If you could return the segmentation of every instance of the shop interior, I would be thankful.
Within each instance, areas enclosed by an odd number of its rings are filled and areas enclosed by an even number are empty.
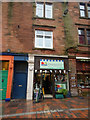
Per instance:
[[[59,70],[61,71],[57,70],[42,70],[35,72],[35,73],[34,77],[35,75],[34,80],[34,90],[35,88],[36,83],[37,84],[39,88],[41,84],[43,91],[44,89],[44,94],[52,94],[54,97],[55,91],[57,91],[59,89],[67,89],[67,74],[63,71]]]
[[[90,88],[90,74],[82,73],[84,74],[77,74],[77,78],[78,86],[81,86],[83,88]]]

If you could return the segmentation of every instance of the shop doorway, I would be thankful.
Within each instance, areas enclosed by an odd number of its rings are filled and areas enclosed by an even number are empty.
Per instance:
[[[50,96],[53,97],[54,95],[54,85],[53,74],[51,72],[47,71],[48,72],[42,71],[42,73],[38,72],[40,73],[35,73],[35,86],[37,84],[39,88],[41,84],[44,95],[50,95],[49,96],[50,98]],[[48,96],[47,96],[47,97],[48,97]]]
[[[53,88],[54,82],[53,84],[52,74],[50,73],[43,73],[42,86],[43,89],[44,87],[44,93],[47,94],[53,94]]]

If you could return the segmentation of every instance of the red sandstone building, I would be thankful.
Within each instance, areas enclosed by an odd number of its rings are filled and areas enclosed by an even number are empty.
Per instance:
[[[71,93],[72,96],[77,96],[78,94],[77,90],[78,86],[82,86],[83,90],[85,89],[89,89],[90,79],[90,58],[89,54],[90,42],[90,2],[83,3],[73,2],[74,3],[68,2],[69,3],[53,2],[55,3],[50,2],[20,3],[12,2],[10,3],[2,3],[2,58],[10,56],[13,58],[12,67],[13,71],[10,78],[8,78],[8,81],[11,81],[10,86],[9,97],[7,94],[8,89],[8,84],[5,83],[6,87],[5,91],[3,94],[4,98],[11,98],[18,99],[22,98],[31,99],[33,98],[33,91],[36,84],[39,86],[41,85],[46,95],[48,94],[55,97],[56,85],[58,85],[65,89],[68,89]],[[10,69],[10,64],[8,68],[9,69],[5,69],[6,64],[9,60],[4,59],[0,59],[2,60],[3,66],[1,70],[3,71]],[[8,73],[9,76],[9,70]],[[3,79],[2,82],[3,85]],[[1,90],[2,92],[2,87]]]

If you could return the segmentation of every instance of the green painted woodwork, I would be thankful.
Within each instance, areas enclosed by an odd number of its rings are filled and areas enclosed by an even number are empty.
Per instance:
[[[8,74],[8,70],[0,70],[0,99],[2,99],[2,100],[6,98],[7,85]]]

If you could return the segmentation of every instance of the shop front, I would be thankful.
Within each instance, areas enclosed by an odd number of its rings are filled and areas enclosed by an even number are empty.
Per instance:
[[[86,60],[82,59],[84,60],[77,60],[77,82],[78,86],[81,86],[83,90],[88,89],[90,89],[90,60]]]
[[[36,86],[36,83],[39,88],[41,86],[43,91],[44,97],[55,97],[56,90],[57,91],[59,91],[61,89],[68,89],[69,91],[69,84],[68,75],[67,70],[68,72],[68,63],[66,58],[46,57],[37,56],[35,57],[34,76],[34,90]]]

